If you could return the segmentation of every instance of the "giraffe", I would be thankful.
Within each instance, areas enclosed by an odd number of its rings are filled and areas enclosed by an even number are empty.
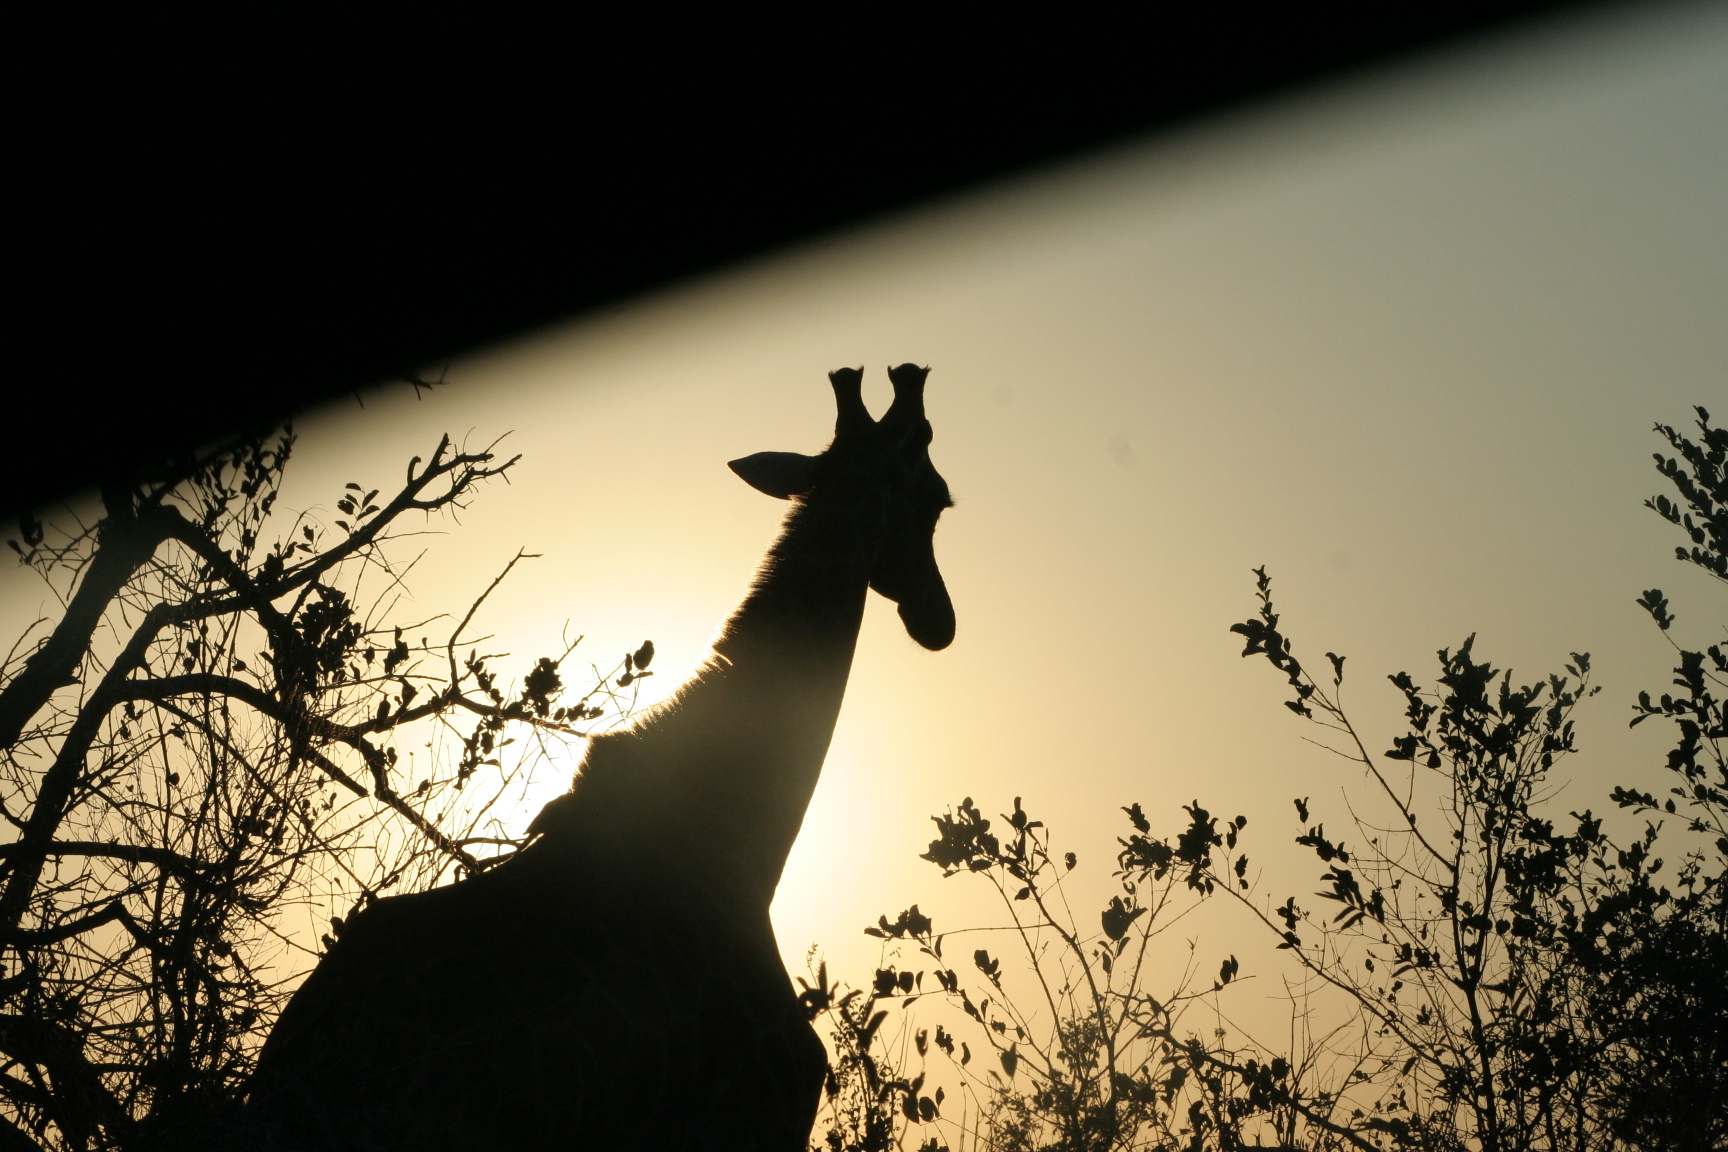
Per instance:
[[[250,1090],[247,1148],[319,1152],[567,1149],[803,1152],[827,1067],[822,1046],[792,990],[769,921],[769,905],[821,771],[847,681],[869,588],[896,602],[907,633],[926,650],[944,649],[954,637],[954,611],[933,553],[933,529],[951,497],[927,455],[931,432],[922,407],[927,370],[908,363],[889,370],[895,399],[878,422],[861,399],[862,368],[830,373],[838,411],[834,440],[819,456],[764,451],[728,465],[755,489],[792,505],[745,598],[726,622],[702,670],[635,726],[592,739],[569,792],[546,806],[530,826],[531,842],[508,862],[452,886],[379,900],[355,917],[292,999],[264,1047]]]

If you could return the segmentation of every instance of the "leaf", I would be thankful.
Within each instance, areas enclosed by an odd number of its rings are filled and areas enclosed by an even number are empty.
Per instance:
[[[884,915],[879,917],[878,927],[865,929],[866,934],[886,939],[902,939],[909,935],[915,939],[928,936],[934,926],[930,918],[922,914],[916,904],[900,913],[895,922],[890,924]]]
[[[1147,910],[1142,907],[1132,907],[1119,896],[1112,897],[1110,906],[1101,913],[1102,928],[1108,938],[1113,941],[1121,940],[1135,920]]]
[[[1667,631],[1676,619],[1670,614],[1668,601],[1660,589],[1649,589],[1635,602],[1647,611],[1662,630]]]

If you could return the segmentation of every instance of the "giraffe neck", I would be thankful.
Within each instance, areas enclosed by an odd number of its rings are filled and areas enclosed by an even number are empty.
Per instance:
[[[569,831],[600,852],[635,854],[647,865],[654,853],[669,854],[704,871],[705,879],[766,910],[816,784],[843,698],[863,612],[874,539],[862,510],[817,498],[794,507],[750,591],[723,628],[710,666],[638,727],[593,740],[572,797],[579,822]]]
[[[732,666],[745,681],[766,672],[773,681],[775,667],[790,663],[807,673],[838,677],[834,690],[843,691],[862,617],[875,543],[866,523],[872,518],[857,509],[817,499],[794,507],[766,556],[748,594],[726,623],[713,649],[719,660]],[[837,713],[839,704],[836,696],[831,711]]]

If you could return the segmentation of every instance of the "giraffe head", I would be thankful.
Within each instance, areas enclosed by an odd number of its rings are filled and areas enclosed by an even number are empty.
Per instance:
[[[929,650],[943,649],[953,640],[955,614],[933,552],[933,533],[941,512],[952,505],[947,484],[931,463],[927,449],[933,435],[923,408],[923,389],[929,369],[908,363],[889,369],[895,399],[879,421],[871,417],[861,397],[862,368],[843,368],[829,373],[838,408],[835,438],[826,450],[816,457],[787,452],[763,452],[729,462],[732,470],[757,490],[778,498],[849,505],[858,522],[870,527],[868,585],[895,603],[910,637]]]

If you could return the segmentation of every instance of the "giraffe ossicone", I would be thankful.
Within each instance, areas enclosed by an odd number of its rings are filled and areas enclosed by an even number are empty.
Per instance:
[[[927,454],[932,434],[922,406],[927,369],[905,363],[889,370],[895,399],[878,421],[861,399],[862,368],[830,373],[837,409],[834,439],[821,454],[759,453],[730,463],[747,483],[792,505],[746,596],[724,625],[706,668],[630,728],[593,738],[569,792],[546,806],[531,826],[532,841],[506,863],[446,888],[380,900],[356,916],[291,1001],[266,1044],[251,1086],[245,1147],[263,1152],[444,1152],[567,1149],[804,1152],[826,1067],[824,1053],[782,965],[767,911],[822,767],[846,685],[869,588],[893,600],[910,637],[929,650],[949,645],[955,617],[932,547],[935,524],[952,499]]]

